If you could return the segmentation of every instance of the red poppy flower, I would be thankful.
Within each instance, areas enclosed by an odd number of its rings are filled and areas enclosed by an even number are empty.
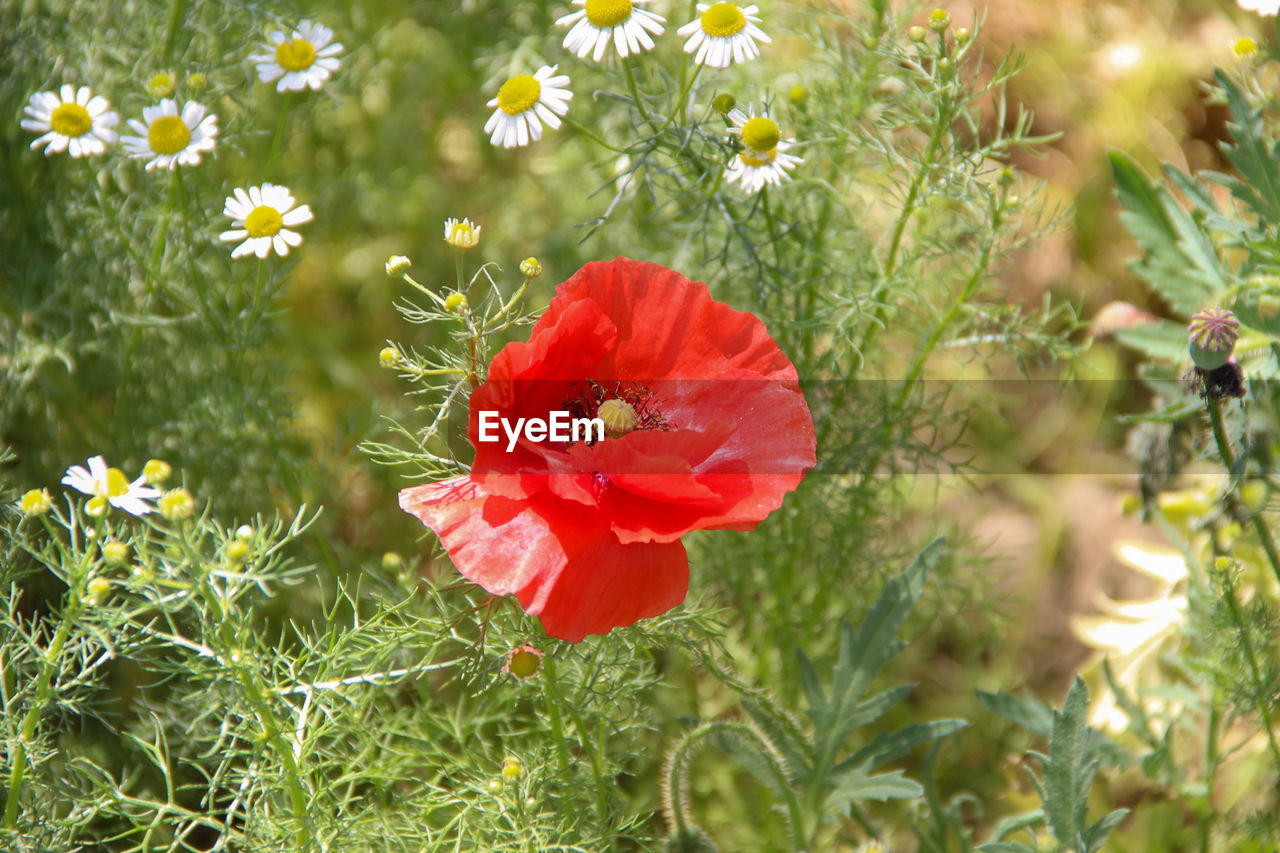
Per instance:
[[[407,489],[400,493],[400,505],[435,531],[460,573],[495,595],[515,594],[525,610],[539,616],[548,634],[573,641],[664,612],[685,599],[689,564],[680,538],[689,531],[712,528],[749,530],[776,508],[815,463],[815,429],[794,368],[757,317],[712,300],[706,286],[658,265],[621,258],[587,265],[562,285],[525,343],[510,343],[492,360],[487,379],[470,397],[469,439],[477,451],[470,475]],[[608,433],[554,431],[556,412],[575,420],[600,419]],[[552,429],[520,428],[536,419]]]

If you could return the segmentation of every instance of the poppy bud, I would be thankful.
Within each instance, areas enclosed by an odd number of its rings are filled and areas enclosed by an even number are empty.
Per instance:
[[[623,400],[615,398],[602,402],[597,411],[597,416],[603,421],[606,435],[611,438],[619,438],[634,430],[638,421],[638,416],[633,406]]]
[[[1188,327],[1189,339],[1189,353],[1195,365],[1203,370],[1214,370],[1227,364],[1239,335],[1239,322],[1232,311],[1210,306],[1193,315]]]
[[[514,648],[508,653],[506,662],[503,667],[503,671],[516,677],[521,680],[531,677],[537,673],[541,666],[541,658],[546,655],[528,643]]]

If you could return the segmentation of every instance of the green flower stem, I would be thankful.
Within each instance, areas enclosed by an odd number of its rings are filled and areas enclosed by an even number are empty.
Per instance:
[[[919,167],[913,176],[901,210],[894,225],[885,264],[879,276],[877,285],[870,296],[872,303],[880,302],[887,290],[891,279],[896,270],[897,261],[906,227],[918,205],[922,186],[932,170],[934,160],[954,119],[953,102],[948,98],[940,109],[927,147]],[[876,310],[873,321],[868,327],[859,346],[859,351],[865,353],[886,324],[889,307],[882,302]]]
[[[629,58],[623,59],[622,64],[625,79],[628,89],[635,104],[643,119],[647,121],[651,121],[651,117],[646,107],[641,99]]]
[[[177,34],[184,16],[186,4],[184,0],[171,0],[169,8],[169,16],[167,24],[161,58],[161,66],[168,66],[172,58]]]
[[[33,699],[21,721],[7,789],[7,796],[2,827],[10,830],[16,824],[25,774],[28,766],[28,746],[34,738],[39,719],[51,700],[54,674],[60,669],[59,659],[70,634],[71,628],[80,615],[88,573],[86,565],[80,565],[65,595],[60,621],[53,637],[40,659]]]
[[[265,173],[269,180],[274,178],[274,170],[277,159],[281,150],[285,133],[287,116],[294,99],[294,92],[285,92],[282,97],[280,111],[265,169]]]
[[[573,119],[566,116],[562,118],[563,122],[605,149],[620,154],[627,153],[625,149],[619,148],[609,143],[588,128]]]
[[[459,248],[455,248],[455,280],[456,278],[455,290],[460,293],[464,291],[464,250]]]
[[[1200,853],[1211,853],[1211,829],[1216,813],[1213,804],[1213,793],[1218,762],[1218,752],[1217,745],[1221,714],[1216,690],[1210,701],[1210,713],[1205,745],[1205,782],[1207,806],[1206,812],[1199,820],[1201,832]]]
[[[1219,400],[1210,396],[1206,401],[1212,431],[1221,460],[1229,473],[1235,469],[1235,460],[1225,428]],[[1261,512],[1254,512],[1246,520],[1252,526],[1265,552],[1270,566],[1278,582],[1280,582],[1280,553]],[[1240,503],[1233,483],[1227,495],[1228,506],[1233,516],[1242,524],[1246,522],[1244,507]]]
[[[560,707],[562,700],[559,694],[556,678],[556,664],[553,656],[549,655],[542,659],[544,702],[551,728],[551,734],[556,750],[560,774],[566,777],[570,769],[570,758],[564,732],[564,727]]]
[[[1234,585],[1230,582],[1223,582],[1222,587],[1222,595],[1237,631],[1251,673],[1253,684],[1252,697],[1262,722],[1276,767],[1280,769],[1280,746],[1277,742],[1272,723],[1269,706],[1270,691],[1264,682],[1248,628],[1236,597]]]
[[[805,822],[800,803],[795,796],[784,768],[774,753],[774,747],[755,729],[742,723],[721,721],[712,721],[695,728],[684,737],[672,753],[665,772],[666,801],[663,808],[670,828],[676,835],[683,835],[696,824],[688,814],[688,797],[686,791],[686,780],[689,762],[694,752],[713,734],[725,732],[734,734],[755,744],[766,761],[779,791],[783,792],[793,847],[797,851],[811,849],[804,831]]]

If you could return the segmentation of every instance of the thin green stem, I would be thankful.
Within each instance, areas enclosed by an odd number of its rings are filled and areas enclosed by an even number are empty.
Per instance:
[[[1261,719],[1276,768],[1280,771],[1280,746],[1277,742],[1268,705],[1269,691],[1264,683],[1248,626],[1246,624],[1231,581],[1222,583],[1223,599],[1227,606],[1234,624],[1252,676],[1254,703]]]
[[[587,137],[605,149],[619,154],[626,153],[625,149],[619,148],[611,144],[585,126],[567,116],[561,119],[566,124],[571,127],[577,132]]]
[[[1218,763],[1217,741],[1221,714],[1216,693],[1211,699],[1205,747],[1205,781],[1207,808],[1200,820],[1201,837],[1200,844],[1200,853],[1209,853],[1212,824],[1215,816],[1213,801],[1214,780]]]
[[[628,89],[635,104],[642,117],[646,121],[651,121],[651,117],[640,95],[630,63],[629,59],[622,59],[622,65],[625,79]]]
[[[7,789],[7,796],[2,827],[8,829],[13,828],[17,820],[23,784],[28,764],[28,746],[34,738],[39,719],[51,697],[54,674],[59,670],[58,660],[70,634],[71,626],[79,615],[84,592],[83,588],[85,572],[78,572],[67,592],[60,621],[53,637],[40,659],[40,668],[32,701],[21,722]]]
[[[264,172],[269,179],[274,177],[274,171],[276,162],[282,147],[285,134],[287,115],[293,102],[294,92],[284,92],[281,101],[281,108]]]
[[[169,14],[161,58],[161,65],[167,67],[171,61],[176,41],[176,37],[183,19],[186,4],[184,0],[170,0]]]
[[[552,740],[555,747],[561,776],[569,774],[570,761],[560,706],[562,700],[559,694],[556,678],[556,664],[554,658],[549,655],[542,659],[544,702],[550,723]]]
[[[1230,485],[1227,495],[1228,505],[1234,517],[1243,524],[1247,521],[1253,528],[1267,557],[1271,569],[1277,580],[1280,581],[1280,552],[1265,520],[1259,511],[1248,515],[1239,501],[1234,482]],[[1206,406],[1209,416],[1212,431],[1219,455],[1229,474],[1234,477],[1236,460],[1227,436],[1219,399],[1211,396],[1206,399]]]

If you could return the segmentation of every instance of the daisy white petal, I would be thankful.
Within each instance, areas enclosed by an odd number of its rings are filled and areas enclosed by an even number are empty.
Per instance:
[[[336,58],[344,49],[340,43],[331,43],[333,31],[318,23],[304,19],[292,32],[273,31],[269,36],[270,43],[265,46],[268,52],[250,56],[250,61],[254,63],[261,81],[267,83],[275,82],[278,92],[321,89],[341,64]]]
[[[233,259],[249,254],[264,258],[274,249],[279,256],[287,255],[290,248],[301,244],[302,236],[285,228],[311,222],[313,215],[308,205],[296,205],[296,199],[287,187],[266,183],[248,188],[234,188],[231,196],[225,199],[223,214],[233,219],[232,228],[219,234],[219,239],[224,242],[239,243],[232,252]]]
[[[654,43],[647,33],[662,34],[665,18],[641,7],[651,0],[572,0],[579,10],[562,17],[555,22],[559,26],[569,26],[570,30],[564,39],[563,46],[581,58],[591,53],[594,61],[601,62],[611,42],[621,58],[653,48]]]
[[[732,158],[726,167],[725,177],[727,181],[739,183],[745,191],[751,194],[757,193],[767,185],[779,186],[783,180],[789,180],[788,172],[803,160],[786,152],[796,144],[794,139],[782,139],[778,125],[763,112],[757,116],[752,109],[749,114],[736,108],[728,114],[731,124],[730,133],[742,138],[743,150]]]
[[[762,20],[755,14],[759,8],[754,5],[741,6],[728,2],[719,2],[712,4],[700,3],[696,6],[698,17],[678,29],[677,34],[687,39],[684,51],[695,55],[695,63],[724,68],[735,62],[740,64],[760,56],[758,42],[769,43],[770,39],[757,25]]]
[[[553,128],[559,127],[559,120],[551,121],[546,117],[549,112],[561,117],[567,112],[572,93],[568,90],[569,77],[555,74],[557,66],[544,66],[533,74],[520,74],[507,80],[500,88],[497,96],[489,101],[487,107],[497,107],[484,126],[485,132],[490,134],[491,143],[496,146],[517,147],[541,139],[543,121]]]
[[[33,94],[24,110],[26,117],[19,122],[23,129],[42,134],[30,144],[33,149],[44,149],[46,155],[67,151],[76,158],[105,152],[107,143],[116,142],[117,134],[112,128],[119,122],[117,114],[109,110],[109,104],[105,98],[93,95],[89,87],[83,85],[77,89],[70,85],[63,85],[58,93],[44,92]]]
[[[217,116],[208,113],[204,106],[194,101],[188,101],[179,112],[176,101],[164,99],[157,105],[143,108],[143,123],[131,118],[128,123],[137,135],[127,135],[120,139],[132,158],[150,158],[144,167],[149,171],[156,168],[174,169],[179,165],[199,165],[202,153],[214,150],[218,133]]]

